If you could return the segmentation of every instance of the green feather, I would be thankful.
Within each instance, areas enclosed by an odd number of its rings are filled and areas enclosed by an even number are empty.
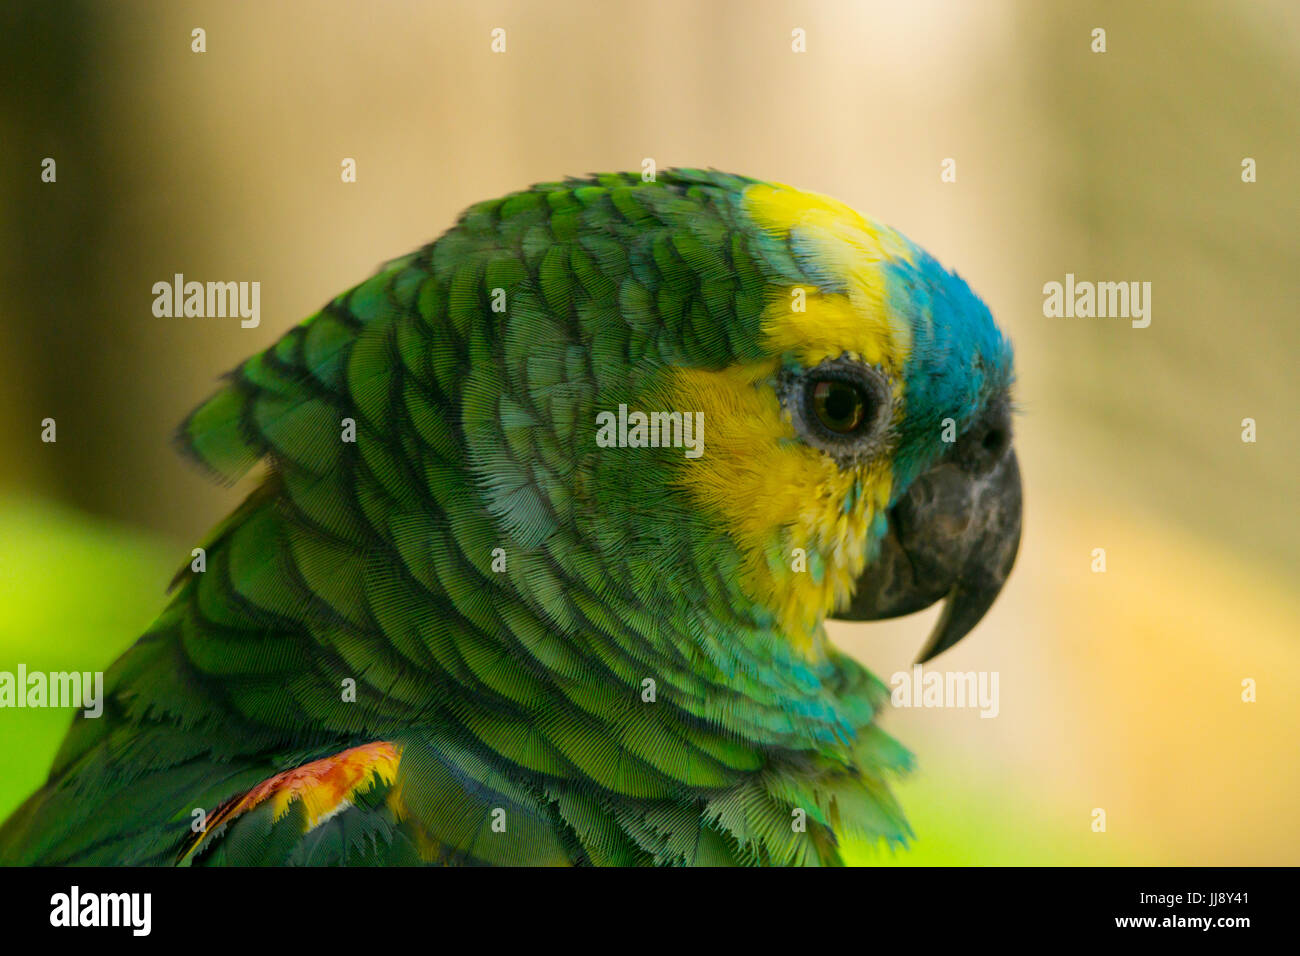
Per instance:
[[[437,243],[390,263],[239,367],[181,426],[178,440],[196,460],[227,482],[268,461],[262,485],[206,542],[206,570],[182,569],[169,607],[108,674],[106,712],[99,722],[78,718],[45,785],[0,830],[0,861],[22,863],[366,864],[429,862],[646,864],[838,863],[836,832],[897,843],[908,831],[884,781],[909,766],[907,754],[873,725],[882,688],[846,657],[804,662],[740,588],[735,547],[674,491],[675,449],[598,457],[591,426],[596,413],[636,399],[670,365],[717,369],[764,354],[758,325],[770,288],[812,281],[788,245],[760,231],[738,211],[748,179],[682,169],[647,183],[631,173],[549,184],[472,207]],[[220,825],[187,857],[194,810],[210,812],[278,772],[381,739],[402,750],[396,783],[375,782],[314,829],[300,800],[277,820],[268,801]]]

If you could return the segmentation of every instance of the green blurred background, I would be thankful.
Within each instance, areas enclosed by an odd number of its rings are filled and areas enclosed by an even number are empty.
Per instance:
[[[0,670],[104,668],[161,609],[164,585],[195,543],[249,488],[215,488],[172,451],[170,431],[225,371],[386,260],[433,239],[471,202],[562,175],[656,164],[713,166],[829,193],[902,230],[972,282],[1017,344],[1027,524],[1018,569],[984,625],[941,661],[945,669],[999,671],[1002,712],[896,710],[886,725],[918,754],[918,772],[899,788],[919,839],[907,855],[857,854],[873,863],[1295,864],[1300,861],[1300,598],[1300,522],[1295,505],[1298,320],[1300,9],[1294,2],[748,2],[204,3],[12,0],[0,12],[0,449]],[[43,779],[70,712],[9,710],[0,723],[0,818]],[[262,326],[245,331],[235,319],[155,319],[151,286],[178,271],[198,280],[260,280]],[[1151,281],[1152,326],[1138,331],[1122,320],[1044,318],[1042,286],[1070,272],[1081,279]],[[909,666],[936,612],[888,624],[831,626],[838,642],[884,677]],[[342,158],[357,159],[358,183],[340,183]],[[40,183],[40,161],[57,159],[58,183]],[[58,420],[58,443],[39,441],[44,417]],[[506,28],[507,53],[489,51],[492,28]],[[1241,182],[1242,158],[1258,161],[1258,183]],[[207,53],[190,52],[192,28],[207,30]],[[1258,443],[1240,441],[1244,417],[1258,421]],[[1257,680],[1258,702],[1241,703],[1242,679]],[[1107,30],[1107,53],[1090,52],[1094,27]],[[956,159],[957,182],[940,182],[941,160]],[[1089,570],[1096,547],[1106,548],[1108,573]],[[807,31],[807,53],[791,52],[793,28]],[[1095,807],[1107,810],[1107,832],[1090,829]]]

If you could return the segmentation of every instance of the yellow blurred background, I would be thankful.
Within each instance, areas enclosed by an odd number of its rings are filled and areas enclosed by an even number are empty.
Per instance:
[[[1000,673],[1001,708],[994,720],[970,710],[894,710],[885,725],[918,754],[918,772],[899,788],[919,840],[908,854],[858,853],[870,863],[1297,864],[1300,860],[1300,522],[1295,504],[1300,205],[1295,152],[1300,144],[1300,9],[1292,1],[1107,3],[670,0],[666,2],[68,2],[17,0],[0,12],[0,55],[8,65],[0,108],[0,670],[105,667],[161,609],[164,584],[192,546],[248,490],[215,488],[172,450],[170,432],[224,372],[379,265],[436,237],[467,204],[540,181],[643,164],[712,166],[830,194],[900,229],[970,281],[1016,343],[1026,521],[1019,566],[987,620],[938,666]],[[199,280],[260,280],[262,325],[241,330],[238,320],[154,318],[151,287],[178,272]],[[11,711],[0,730],[0,817],[42,780],[69,713]],[[1077,278],[1152,282],[1152,323],[1043,317],[1043,283]],[[885,624],[831,626],[837,640],[884,678],[909,667],[936,612]],[[57,444],[39,441],[43,418],[58,420]],[[42,158],[57,159],[57,183],[40,182]],[[357,183],[339,181],[345,157],[357,160]],[[1256,159],[1258,182],[1241,181],[1243,158]],[[1242,419],[1257,421],[1258,442],[1242,442]],[[193,28],[206,30],[206,53],[191,52]],[[506,53],[490,50],[495,27],[506,30]],[[1258,701],[1242,702],[1242,680],[1256,681]],[[1092,53],[1094,28],[1106,30],[1106,53]],[[1093,573],[1093,549],[1105,548],[1107,572]],[[1093,808],[1106,810],[1107,832],[1093,832]],[[952,158],[957,181],[941,182],[941,161]],[[794,29],[806,31],[806,53],[791,51]]]

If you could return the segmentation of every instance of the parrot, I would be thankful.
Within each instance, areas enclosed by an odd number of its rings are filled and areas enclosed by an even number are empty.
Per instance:
[[[389,263],[237,367],[177,430],[177,444],[215,479],[231,485],[255,470],[255,486],[177,573],[162,615],[106,672],[102,715],[76,715],[45,783],[0,826],[0,862],[9,865],[390,865],[605,866],[844,865],[847,845],[905,849],[916,838],[893,791],[914,757],[882,728],[889,687],[827,638],[826,620],[877,621],[945,602],[920,660],[943,653],[976,627],[1004,586],[1019,548],[1023,491],[1012,439],[1013,347],[969,285],[902,234],[822,194],[717,170],[683,169],[570,177],[476,204],[433,243]]]

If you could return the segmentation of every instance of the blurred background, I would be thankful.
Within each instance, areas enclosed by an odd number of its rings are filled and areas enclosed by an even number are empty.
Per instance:
[[[1295,504],[1300,205],[1296,153],[1300,140],[1300,7],[1290,1],[1116,3],[673,0],[651,4],[595,2],[62,2],[9,0],[0,18],[0,570],[0,671],[105,668],[162,609],[164,585],[202,535],[249,490],[216,488],[173,451],[170,432],[226,371],[388,259],[430,241],[471,202],[574,173],[671,165],[712,166],[828,193],[898,228],[972,282],[1017,345],[1026,521],[1018,567],[990,616],[939,666],[1000,673],[1000,715],[984,720],[973,710],[893,710],[885,726],[918,754],[918,772],[899,788],[919,840],[908,854],[854,851],[864,864],[1295,864],[1300,862],[1300,596],[1300,518]],[[10,710],[0,726],[0,819],[43,779],[71,712]],[[180,272],[193,279],[261,281],[261,327],[243,330],[237,319],[155,318],[151,286]],[[1077,278],[1152,282],[1152,323],[1043,317],[1043,283]],[[884,678],[909,667],[937,612],[885,624],[832,626],[835,639]],[[57,444],[39,440],[44,418],[57,419]],[[57,160],[57,183],[40,182],[43,158]],[[357,183],[339,181],[344,157],[356,159]],[[1242,419],[1257,421],[1258,442],[1242,442]],[[192,29],[206,30],[206,53],[191,52]],[[1243,158],[1256,160],[1258,182],[1242,182]],[[1105,548],[1107,572],[1092,573],[1093,548]],[[506,53],[490,51],[495,27],[506,29]],[[1257,703],[1242,702],[1242,680],[1257,682]],[[793,29],[806,31],[806,53],[791,52]],[[956,160],[956,182],[940,182],[944,159]],[[1092,831],[1093,808],[1106,810],[1107,832]],[[1106,30],[1106,53],[1092,53],[1094,28]]]

